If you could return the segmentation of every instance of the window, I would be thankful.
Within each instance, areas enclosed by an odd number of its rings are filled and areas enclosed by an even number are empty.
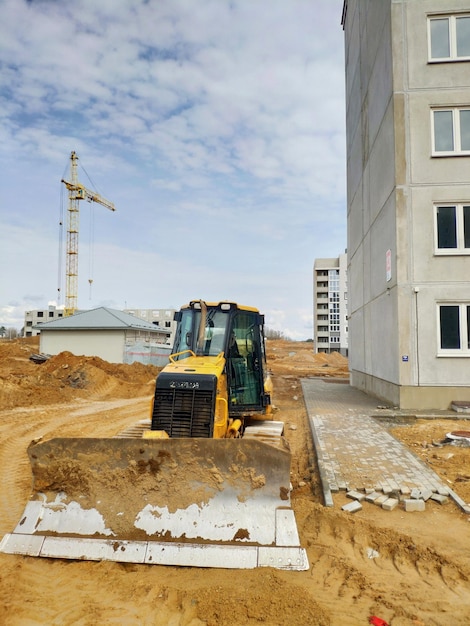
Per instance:
[[[441,355],[450,355],[455,356],[456,354],[470,356],[470,338],[469,334],[470,326],[470,305],[465,303],[458,304],[442,304],[438,306],[439,312],[439,347]]]
[[[429,17],[428,23],[429,61],[448,61],[455,60],[470,59],[470,15],[450,15],[450,16]]]
[[[38,319],[39,317],[43,317],[44,316],[44,312],[42,311],[38,311],[37,314]]]
[[[464,154],[470,154],[470,108],[437,109],[432,109],[433,145],[433,155]]]
[[[436,251],[439,254],[457,254],[465,253],[470,254],[470,202],[469,204],[439,205],[435,205],[435,219]]]

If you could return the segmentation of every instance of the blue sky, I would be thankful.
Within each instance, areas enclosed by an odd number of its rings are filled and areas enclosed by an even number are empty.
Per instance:
[[[67,194],[61,179],[66,174],[72,149],[79,155],[79,181],[116,204],[114,214],[98,204],[80,203],[79,308],[178,308],[191,299],[230,300],[259,308],[265,314],[267,326],[297,340],[313,337],[313,259],[338,256],[346,248],[344,53],[341,14],[343,0],[79,0],[1,0],[0,11],[0,325],[22,328],[25,311],[64,303],[65,264],[59,267],[60,214],[67,211]]]

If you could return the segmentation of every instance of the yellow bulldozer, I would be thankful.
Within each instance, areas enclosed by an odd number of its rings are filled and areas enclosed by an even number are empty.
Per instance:
[[[168,363],[157,376],[150,419],[140,420],[112,438],[59,438],[31,443],[28,450],[33,476],[33,493],[16,528],[1,541],[0,550],[5,553],[68,559],[103,560],[149,564],[231,568],[271,567],[290,570],[305,570],[309,567],[306,552],[300,545],[294,513],[290,505],[290,450],[283,435],[284,423],[273,419],[271,380],[266,367],[264,318],[257,309],[230,302],[210,303],[195,299],[175,313],[176,327],[174,347]]]

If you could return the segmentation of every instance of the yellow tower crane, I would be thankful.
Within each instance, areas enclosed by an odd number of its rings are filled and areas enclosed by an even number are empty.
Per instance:
[[[78,182],[77,165],[78,157],[74,150],[70,156],[70,181],[62,180],[69,193],[68,215],[67,224],[66,259],[66,296],[64,314],[66,316],[73,315],[78,307],[78,254],[79,232],[79,201],[84,199],[90,202],[95,202],[104,206],[112,211],[116,211],[113,203],[107,200],[95,192],[88,190],[85,186]]]

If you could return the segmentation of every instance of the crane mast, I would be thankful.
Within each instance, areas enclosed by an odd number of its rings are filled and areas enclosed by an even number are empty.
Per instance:
[[[79,237],[79,201],[85,200],[98,203],[112,211],[115,211],[114,204],[107,200],[97,193],[89,190],[78,181],[77,165],[78,157],[74,150],[70,156],[70,181],[62,179],[61,181],[66,187],[69,193],[68,213],[67,222],[66,255],[66,296],[64,314],[66,316],[73,315],[78,307],[78,259]]]

